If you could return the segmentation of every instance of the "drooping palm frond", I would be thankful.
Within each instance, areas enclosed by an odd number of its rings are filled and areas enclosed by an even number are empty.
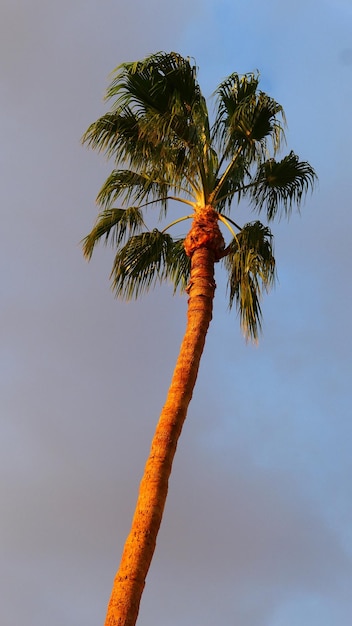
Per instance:
[[[107,92],[107,98],[114,100],[111,112],[102,117],[89,127],[83,137],[83,142],[90,146],[106,153],[108,157],[113,157],[116,164],[142,175],[146,174],[176,189],[193,190],[199,198],[204,196],[204,189],[210,188],[216,154],[211,148],[207,106],[196,79],[196,69],[190,65],[190,61],[174,53],[159,53],[137,63],[125,63],[116,68],[113,80]]]
[[[169,253],[166,261],[166,277],[173,285],[175,294],[178,289],[182,292],[185,290],[189,282],[191,265],[191,260],[186,254],[184,246],[184,238],[181,239],[173,240],[173,244],[169,249]]]
[[[228,130],[229,124],[241,102],[245,101],[254,96],[258,86],[259,78],[258,74],[249,73],[241,76],[236,73],[233,73],[220,83],[214,94],[216,98],[216,115],[214,124],[212,130],[212,138],[219,141],[222,145],[225,143]]]
[[[259,212],[263,209],[265,210],[269,221],[275,218],[281,207],[285,214],[289,217],[294,204],[299,208],[303,195],[308,192],[309,188],[313,188],[316,177],[314,170],[308,162],[300,162],[298,156],[292,151],[280,161],[271,159],[261,164],[254,179],[249,191],[253,208]]]
[[[241,145],[243,155],[247,155],[249,159],[261,158],[267,149],[267,142],[270,137],[273,145],[274,153],[279,149],[281,141],[284,137],[283,125],[285,121],[284,113],[281,105],[261,91],[257,90],[259,79],[259,74],[248,74],[241,76],[234,73],[221,83],[215,93],[217,100],[217,106],[216,119],[212,131],[214,139],[218,142],[220,151],[226,159],[231,157]]]
[[[159,173],[166,166],[171,165],[173,170],[180,165],[180,160],[182,147],[175,144],[169,145],[164,142],[156,135],[150,132],[147,136],[143,130],[143,120],[136,115],[130,108],[126,107],[119,112],[110,112],[91,124],[83,136],[82,141],[90,147],[106,154],[107,158],[113,158],[116,164],[141,173],[148,165],[149,169],[153,166]]]
[[[282,138],[284,137],[284,133],[282,124],[278,118],[278,114],[282,114],[282,107],[276,101],[260,91],[254,98],[253,96],[246,102],[242,102],[235,114],[234,118],[231,122],[230,130],[234,137],[238,134],[243,137],[243,144],[248,143],[253,157],[260,158],[267,153],[268,138],[270,140],[275,154],[280,147]]]
[[[157,114],[152,119],[151,127],[154,133],[157,127],[161,128],[164,135],[168,135],[170,131],[182,140],[194,144],[198,135],[199,127],[194,117],[204,116],[204,123],[208,118],[206,105],[196,78],[196,68],[192,66],[189,60],[176,53],[169,53],[159,52],[148,57],[142,61],[121,64],[114,72],[114,77],[107,92],[107,99],[114,98],[114,109],[119,110],[128,106],[138,111],[138,118],[147,119],[150,114]],[[209,127],[207,123],[202,132],[209,132]]]
[[[99,214],[97,221],[91,232],[83,240],[83,252],[88,261],[91,257],[95,247],[100,240],[104,238],[104,243],[107,244],[109,240],[112,245],[119,247],[126,237],[132,236],[141,231],[142,228],[145,227],[141,210],[137,207],[130,207],[127,209],[106,209]]]
[[[156,284],[168,279],[173,282],[175,291],[179,288],[183,290],[188,280],[190,265],[180,241],[175,242],[169,234],[154,230],[150,232],[146,232],[130,237],[124,246],[117,251],[111,273],[112,287],[117,297],[128,300],[136,298],[142,293],[146,292]]]
[[[207,106],[196,78],[196,68],[191,65],[190,61],[175,53],[158,53],[136,63],[124,63],[116,68],[113,80],[107,92],[107,99],[114,99],[113,109],[119,113],[127,107],[134,111],[139,121],[141,135],[155,143],[162,142],[170,147],[173,145],[179,148],[196,150],[200,153],[205,141],[209,141],[209,126]]]
[[[276,101],[257,89],[260,75],[248,74],[241,76],[233,74],[223,82],[215,93],[217,97],[217,106],[216,117],[212,130],[212,139],[217,148],[219,155],[219,164],[215,186],[210,195],[210,201],[218,205],[220,211],[230,204],[236,193],[239,201],[244,184],[251,180],[250,170],[255,166],[260,166],[263,161],[268,159],[270,151],[274,154],[279,150],[284,134],[285,117],[282,107]]]
[[[154,172],[137,173],[129,170],[113,170],[101,189],[97,197],[97,203],[104,207],[109,207],[118,199],[122,205],[131,204],[136,205],[151,199],[162,201],[167,195],[170,186],[162,180],[158,180]]]
[[[129,153],[135,151],[136,144],[138,144],[139,135],[138,120],[136,116],[127,106],[122,113],[112,112],[108,112],[90,125],[82,138],[82,142],[86,144],[92,148],[105,153],[108,158],[118,156],[119,161],[123,162],[127,160]]]
[[[231,309],[235,302],[240,317],[241,326],[246,337],[256,341],[260,330],[262,316],[260,302],[263,291],[267,291],[275,282],[275,261],[272,246],[272,235],[269,228],[257,221],[245,225],[241,231],[233,240],[230,246],[230,254],[223,260],[228,273],[229,305]]]

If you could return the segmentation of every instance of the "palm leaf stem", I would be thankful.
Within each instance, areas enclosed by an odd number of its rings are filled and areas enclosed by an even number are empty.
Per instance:
[[[242,227],[240,226],[233,220],[227,216],[226,219],[229,222],[233,225],[240,231],[242,230]],[[219,214],[219,219],[223,218],[222,214]]]
[[[188,176],[186,172],[184,172],[184,179],[186,180],[190,187],[193,191],[194,197],[197,197],[199,193],[199,189],[195,184],[194,180],[192,177]],[[186,190],[180,187],[180,189],[188,193],[189,193],[188,190]]]
[[[229,223],[230,220],[227,219],[220,214],[218,214],[218,218],[228,229],[234,238],[237,238],[236,234],[232,227]]]
[[[144,208],[150,205],[170,200],[172,200],[186,204],[192,207],[194,207],[194,202],[185,199],[177,196],[164,196],[166,197],[161,197],[138,205],[138,208]]]
[[[216,199],[216,204],[218,204],[226,199],[230,197],[233,198],[235,193],[240,193],[248,187],[252,186],[253,185],[249,185],[239,188],[238,187],[235,191],[231,191],[228,193],[223,195]]]
[[[195,216],[192,214],[190,215],[184,216],[175,220],[168,225],[161,231],[163,235],[169,228],[170,228],[178,223],[179,223],[188,219],[191,219]]]
[[[172,200],[186,204],[192,207],[194,207],[194,202],[190,200],[185,199],[178,196],[166,196],[168,197],[161,199],[164,200]]]
[[[237,150],[226,169],[222,175],[214,190],[210,196],[209,200],[211,205],[214,199],[221,188],[224,182],[234,166],[241,152],[242,152],[243,147],[241,144]]]

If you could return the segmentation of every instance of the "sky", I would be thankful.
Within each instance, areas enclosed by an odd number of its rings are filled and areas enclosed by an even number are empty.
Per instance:
[[[352,0],[297,0],[288,4],[274,0],[162,0],[60,0],[2,0],[0,30],[1,185],[0,280],[0,470],[1,492],[0,539],[0,623],[4,625],[74,626],[103,624],[113,579],[129,527],[140,480],[152,436],[165,397],[185,325],[186,300],[166,286],[132,303],[116,301],[108,283],[113,251],[100,247],[87,265],[79,243],[93,225],[97,211],[94,198],[113,165],[80,145],[80,139],[87,126],[107,110],[103,98],[110,72],[121,62],[140,59],[152,52],[173,50],[196,59],[202,91],[209,98],[219,82],[232,72],[261,71],[261,87],[284,106],[288,122],[287,147],[314,166],[320,181],[297,215],[273,225],[279,282],[263,303],[264,331],[257,347],[244,342],[235,313],[227,310],[225,285],[218,271],[214,314],[196,388],[176,455],[165,514],[143,598],[138,623],[144,626],[350,626],[352,622],[352,503],[351,342],[352,292],[350,277],[352,214],[350,208],[351,184]]]

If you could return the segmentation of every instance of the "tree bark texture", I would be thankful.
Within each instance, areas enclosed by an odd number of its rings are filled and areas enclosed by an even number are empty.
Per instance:
[[[147,573],[152,559],[168,491],[168,482],[178,441],[186,416],[195,385],[206,336],[212,316],[212,308],[215,289],[214,274],[214,265],[217,255],[212,245],[206,246],[204,244],[192,251],[190,282],[187,290],[189,294],[187,325],[165,404],[161,413],[152,442],[150,453],[140,485],[138,498],[130,532],[125,544],[119,569],[115,578],[107,612],[105,626],[134,626],[138,617],[139,607]],[[218,227],[212,228],[218,238]],[[199,225],[195,219],[195,228],[199,230]]]

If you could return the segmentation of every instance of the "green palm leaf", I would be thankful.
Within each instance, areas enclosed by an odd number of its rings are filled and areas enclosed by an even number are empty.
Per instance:
[[[99,214],[97,221],[91,232],[83,240],[83,252],[85,257],[89,260],[97,243],[103,238],[106,245],[110,239],[112,245],[119,247],[122,241],[127,237],[133,235],[142,229],[144,223],[141,211],[138,207],[131,207],[127,209],[106,209]]]
[[[260,302],[263,292],[268,290],[274,283],[275,277],[275,261],[272,248],[272,235],[269,228],[257,221],[245,225],[241,231],[233,240],[230,246],[230,254],[223,260],[228,273],[229,303],[230,309],[235,304],[240,316],[241,326],[246,337],[250,337],[256,341],[260,330],[262,316]]]
[[[177,134],[183,139],[189,140],[191,134],[186,130],[197,131],[197,127],[194,125],[193,114],[198,109],[204,107],[205,103],[196,78],[196,68],[190,64],[190,60],[174,52],[168,54],[161,52],[152,55],[141,61],[134,63],[124,63],[116,68],[112,82],[107,92],[107,99],[114,98],[114,109],[119,110],[131,106],[138,111],[139,117],[146,118],[150,114],[155,113]]]
[[[224,143],[230,123],[241,103],[249,98],[254,96],[259,82],[259,76],[251,73],[240,76],[236,73],[233,73],[220,84],[214,93],[217,105],[216,118],[212,131],[213,138],[218,140],[220,143]]]
[[[141,293],[146,292],[158,282],[168,279],[174,283],[174,292],[178,288],[184,289],[188,280],[190,265],[189,259],[187,260],[181,241],[174,242],[170,235],[155,229],[151,232],[146,232],[130,237],[127,242],[116,254],[111,274],[112,286],[116,296],[128,300],[138,297]]]
[[[180,55],[160,53],[137,63],[124,63],[115,70],[114,77],[106,97],[115,99],[111,113],[102,117],[89,127],[83,137],[83,142],[90,146],[106,153],[108,157],[114,157],[116,162],[137,174],[146,175],[167,182],[168,186],[178,191],[182,188],[188,193],[198,192],[207,180],[207,173],[212,172],[214,155],[209,145],[209,126],[207,106],[196,80],[196,72],[187,59],[183,59]]]
[[[154,172],[137,173],[129,170],[113,170],[101,189],[97,197],[97,201],[101,206],[106,207],[111,206],[118,198],[122,204],[132,203],[139,204],[150,199],[161,202],[163,198],[167,197],[169,185],[162,180],[158,180]]]
[[[142,134],[156,144],[165,138],[184,146],[193,146],[198,145],[201,138],[199,130],[209,136],[209,130],[207,108],[196,78],[196,68],[190,65],[190,61],[175,53],[157,53],[137,63],[124,63],[116,68],[113,80],[107,92],[107,98],[114,98],[114,110],[119,113],[127,108],[134,110],[139,120]],[[202,126],[198,125],[201,117],[203,122]]]
[[[300,162],[297,155],[292,151],[279,162],[272,159],[265,162],[259,167],[250,190],[252,205],[256,211],[260,212],[264,207],[267,214],[267,218],[270,222],[275,217],[281,206],[287,216],[290,214],[294,205],[300,206],[303,194],[307,193],[310,187],[313,187],[316,177],[314,170],[307,162]]]
[[[107,113],[91,124],[82,137],[82,141],[92,148],[105,153],[108,158],[118,155],[118,161],[124,161],[128,160],[128,155],[135,153],[139,138],[139,134],[138,119],[131,110],[126,107],[121,113],[113,112]]]
[[[124,116],[126,111],[132,112],[138,121],[138,155],[131,156],[129,164],[130,169],[141,169],[143,159],[147,154],[149,163],[153,162],[156,167],[158,161],[163,168],[166,163],[169,168],[169,175],[173,172],[173,182],[181,177],[183,180],[192,179],[194,185],[199,178],[205,182],[210,138],[208,112],[206,102],[202,95],[196,77],[196,68],[186,59],[175,53],[159,53],[136,63],[125,63],[116,68],[113,79],[106,97],[114,99],[113,110],[119,115]]]
[[[275,152],[279,149],[281,140],[284,136],[282,123],[286,123],[282,107],[276,101],[257,89],[260,76],[253,74],[248,74],[241,76],[233,74],[221,84],[215,93],[217,97],[217,112],[216,119],[213,129],[213,136],[219,143],[220,149],[225,157],[229,157],[241,146],[244,153],[248,155],[249,159],[262,156],[267,148],[267,139],[271,138]]]
[[[173,245],[169,247],[169,252],[166,265],[166,277],[174,284],[174,294],[179,288],[182,293],[186,288],[189,282],[191,265],[191,260],[186,254],[184,247],[184,239],[179,239],[177,240],[173,240]]]

